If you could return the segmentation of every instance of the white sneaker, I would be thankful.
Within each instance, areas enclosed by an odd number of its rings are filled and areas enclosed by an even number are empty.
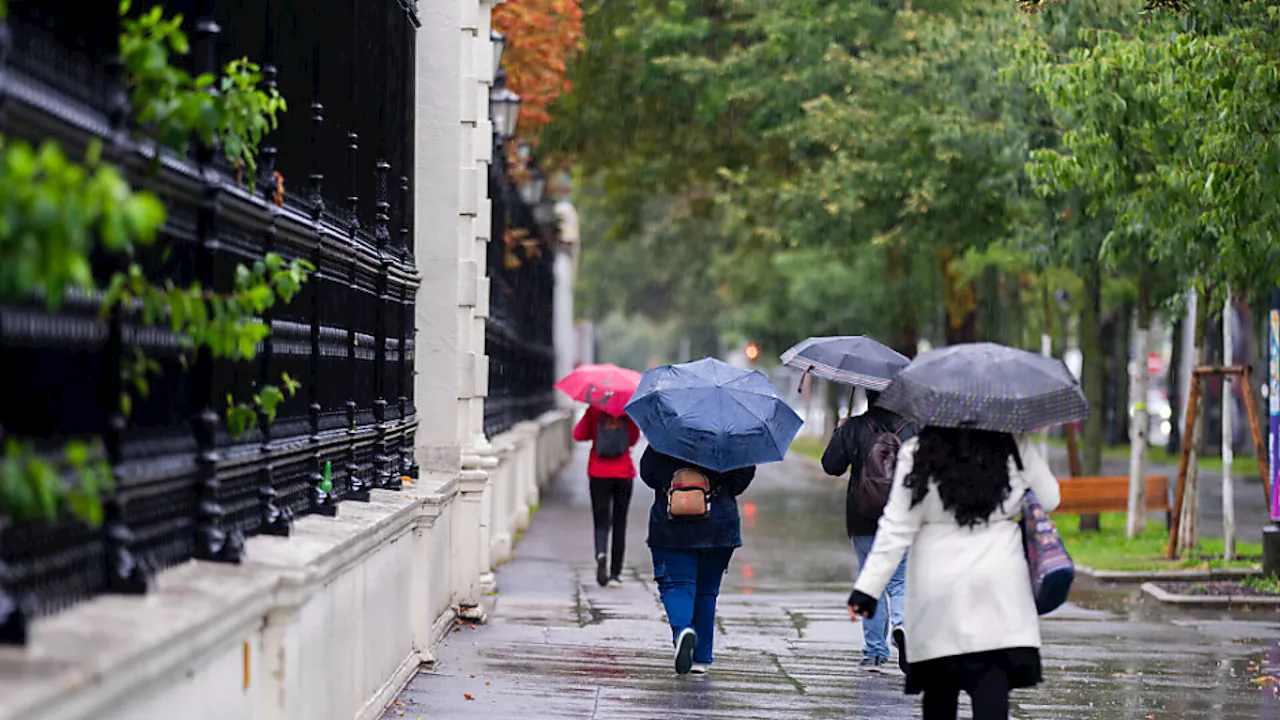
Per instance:
[[[695,662],[690,666],[690,674],[703,675],[708,673],[710,668],[710,664]]]
[[[676,673],[681,675],[689,673],[693,664],[693,655],[696,643],[696,632],[691,628],[686,628],[681,631],[676,640],[674,664]]]
[[[623,586],[621,579],[615,576],[609,579],[608,583],[608,587],[615,588],[619,588]]]

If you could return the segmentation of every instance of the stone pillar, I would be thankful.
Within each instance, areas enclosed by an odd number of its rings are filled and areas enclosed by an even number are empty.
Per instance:
[[[580,234],[578,216],[575,208],[566,198],[555,204],[555,213],[560,226],[559,240],[554,267],[555,284],[554,291],[553,336],[556,355],[556,379],[566,376],[581,361],[575,340],[573,296]],[[570,407],[574,403],[561,392],[558,396],[562,407]]]
[[[469,409],[458,398],[463,375],[464,338],[458,320],[460,278],[464,267],[454,233],[463,201],[459,175],[458,145],[463,141],[463,104],[459,86],[463,71],[463,51],[469,47],[460,36],[463,2],[420,4],[422,25],[417,34],[416,61],[416,115],[413,194],[415,219],[414,251],[422,281],[416,300],[415,400],[420,416],[415,441],[415,456],[420,465],[423,485],[450,480],[460,469],[462,446],[457,419]]]
[[[489,469],[496,465],[483,434],[483,399],[487,389],[488,362],[484,354],[484,330],[488,307],[488,288],[484,263],[490,215],[487,185],[492,133],[487,100],[493,72],[489,28],[490,3],[471,0],[419,5],[423,25],[417,35],[415,184],[415,253],[423,280],[416,302],[416,401],[420,410],[415,452],[423,476],[414,492],[431,493],[456,480],[459,490],[440,511],[454,515],[449,520],[452,598],[463,608],[476,607],[491,584],[487,495]]]

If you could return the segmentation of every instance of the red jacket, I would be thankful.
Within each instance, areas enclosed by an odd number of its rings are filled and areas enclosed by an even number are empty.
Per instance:
[[[608,458],[601,458],[597,456],[594,442],[598,423],[603,412],[594,407],[589,406],[586,412],[575,428],[573,434],[574,440],[582,442],[592,441],[588,465],[588,476],[592,478],[616,478],[631,479],[635,477],[636,472],[630,452],[616,457]],[[640,440],[640,430],[629,417],[623,416],[628,428],[630,446],[634,446]]]

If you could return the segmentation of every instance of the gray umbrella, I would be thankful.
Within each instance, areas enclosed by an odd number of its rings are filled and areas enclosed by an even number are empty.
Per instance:
[[[811,337],[792,347],[781,356],[782,364],[800,369],[836,383],[880,391],[887,387],[894,376],[910,362],[907,357],[872,339],[862,336],[837,336],[833,337]]]
[[[1021,434],[1085,418],[1088,413],[1086,401],[1075,378],[1060,360],[992,343],[977,343],[951,346],[923,353],[901,371],[879,400],[878,405],[927,425],[988,430]]]

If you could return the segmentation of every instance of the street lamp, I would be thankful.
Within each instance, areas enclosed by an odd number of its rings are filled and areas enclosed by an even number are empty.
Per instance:
[[[505,46],[506,36],[498,31],[491,29],[490,37],[493,55],[493,67],[495,74],[501,67],[501,61]]]
[[[495,132],[504,140],[510,140],[515,137],[521,102],[521,97],[506,87],[506,72],[500,69],[496,75],[493,87],[490,94],[490,113],[494,126]]]

